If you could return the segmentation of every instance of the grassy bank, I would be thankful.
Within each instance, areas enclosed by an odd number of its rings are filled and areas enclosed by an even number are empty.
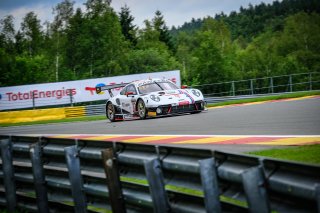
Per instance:
[[[274,149],[259,151],[253,152],[249,152],[248,154],[267,157],[285,160],[297,161],[298,162],[314,164],[320,164],[320,144],[314,145],[298,146],[282,149]]]
[[[208,107],[224,106],[225,105],[239,104],[248,103],[265,101],[278,100],[292,98],[296,98],[303,97],[307,96],[320,95],[320,91],[309,91],[305,92],[299,92],[286,94],[269,96],[265,97],[260,97],[247,99],[237,100],[233,100],[217,103],[208,104]]]

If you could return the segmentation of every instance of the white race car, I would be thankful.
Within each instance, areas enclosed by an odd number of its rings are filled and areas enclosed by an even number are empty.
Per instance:
[[[199,113],[205,109],[205,103],[203,95],[198,89],[180,89],[171,81],[163,79],[150,79],[148,80],[142,80],[136,81],[126,84],[120,84],[98,87],[96,87],[96,92],[100,93],[104,90],[108,90],[110,97],[106,102],[106,115],[109,120],[112,121],[135,119],[144,119],[147,117],[153,117],[181,113]],[[123,87],[123,88],[119,94],[114,96],[111,90]]]

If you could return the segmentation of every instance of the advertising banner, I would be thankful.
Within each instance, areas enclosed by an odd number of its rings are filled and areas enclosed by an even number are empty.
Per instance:
[[[110,77],[73,81],[29,85],[6,87],[0,87],[0,110],[18,109],[54,105],[59,105],[92,101],[105,100],[109,98],[108,92],[103,92],[99,94],[96,94],[95,89],[96,86],[100,86],[124,83],[129,83],[133,81],[152,78],[161,78],[172,80],[179,88],[181,85],[180,73],[180,70],[171,71],[148,73]],[[120,92],[121,88],[114,89],[113,94]]]

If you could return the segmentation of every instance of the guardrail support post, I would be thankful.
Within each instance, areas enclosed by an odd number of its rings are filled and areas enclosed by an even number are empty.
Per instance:
[[[155,213],[161,213],[170,212],[170,209],[169,202],[165,188],[164,179],[161,167],[160,160],[156,158],[157,159],[147,160],[144,162],[144,166],[147,178],[149,185],[150,193],[152,198],[154,210]]]
[[[260,166],[258,167],[254,167],[249,169],[245,171],[241,174],[242,178],[243,185],[246,196],[248,203],[250,213],[251,212],[265,213],[269,213],[270,211],[269,201],[268,198],[266,188],[264,185],[265,184],[265,180],[262,168]]]
[[[67,147],[63,150],[65,150],[65,156],[68,169],[70,183],[71,185],[72,196],[74,201],[74,205],[75,211],[77,213],[85,213],[87,212],[87,208],[86,197],[83,188],[83,182],[81,172],[79,155],[78,154],[78,149],[76,145],[74,146]]]
[[[39,143],[31,144],[29,149],[31,162],[32,164],[32,169],[34,181],[36,195],[38,210],[41,213],[47,213],[49,212],[48,201],[47,189],[46,185],[44,172],[43,168],[42,155],[41,142],[39,139]]]
[[[316,198],[317,206],[318,210],[317,208],[318,212],[319,213],[320,213],[320,184],[316,184],[316,188],[315,186],[316,190],[315,188],[316,194]]]
[[[121,213],[125,213],[126,211],[124,198],[122,193],[122,189],[121,185],[117,159],[115,158],[112,147],[110,148],[105,150],[101,151],[102,158],[105,172],[107,179],[107,183],[109,195],[110,204],[113,212]]]
[[[16,193],[16,188],[14,176],[13,158],[12,153],[12,145],[11,138],[9,139],[4,139],[0,140],[1,152],[3,175],[4,174],[3,180],[4,184],[7,209],[10,212],[14,212],[17,204]]]
[[[219,196],[220,195],[219,190],[217,176],[217,171],[215,166],[215,162],[214,158],[210,158],[203,160],[199,160],[200,170],[201,179],[203,191],[204,191],[204,198],[206,210],[206,212],[211,212],[220,213],[221,211],[221,206]]]

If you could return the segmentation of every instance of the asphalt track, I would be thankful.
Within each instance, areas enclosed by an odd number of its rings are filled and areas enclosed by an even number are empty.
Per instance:
[[[56,124],[8,127],[4,127],[0,128],[0,134],[139,134],[162,135],[172,134],[177,135],[320,135],[320,96],[304,99],[297,99],[282,101],[261,103],[257,104],[241,105],[219,108],[214,108],[198,114],[191,114],[151,119],[116,122],[112,123],[106,120],[87,122],[64,123]]]
[[[0,134],[8,134],[12,135],[21,134],[56,134],[60,135],[65,134],[98,134],[107,135],[111,134],[128,135],[227,135],[256,135],[271,136],[289,135],[293,136],[306,135],[316,135],[319,139],[320,131],[320,96],[308,98],[302,98],[279,101],[238,105],[208,109],[208,111],[197,114],[191,114],[150,119],[129,121],[116,122],[112,123],[106,120],[86,122],[64,123],[57,124],[4,127],[0,128]],[[234,151],[241,151],[242,148],[245,151],[263,148],[263,146],[246,145]],[[223,149],[233,150],[235,146],[223,145],[218,146]]]

